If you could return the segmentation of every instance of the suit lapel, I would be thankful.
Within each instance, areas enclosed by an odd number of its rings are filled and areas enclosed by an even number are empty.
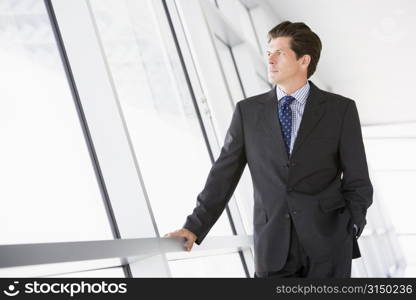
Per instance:
[[[324,115],[326,110],[324,94],[309,80],[310,86],[310,90],[309,95],[306,102],[304,111],[300,125],[292,152],[290,157],[293,157],[307,137],[313,130],[318,123]]]
[[[275,86],[273,87],[269,93],[265,94],[259,102],[264,106],[260,109],[257,121],[257,126],[259,126],[263,132],[267,132],[274,142],[269,146],[272,147],[277,151],[278,158],[282,160],[280,163],[284,163],[288,161],[289,157],[284,144],[278,115],[278,103]],[[292,158],[296,152],[321,119],[325,113],[325,100],[321,91],[310,81],[310,91],[306,102],[304,111],[291,156]]]
[[[288,161],[288,156],[283,140],[278,114],[278,102],[275,87],[270,92],[265,95],[261,102],[263,105],[258,117],[258,126],[271,137],[273,142],[271,146],[277,151],[278,157],[282,159],[282,164]]]

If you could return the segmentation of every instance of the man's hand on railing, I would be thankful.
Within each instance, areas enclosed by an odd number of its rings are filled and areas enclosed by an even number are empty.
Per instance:
[[[188,229],[183,228],[181,229],[164,235],[164,237],[181,237],[185,238],[186,241],[184,245],[186,250],[190,252],[192,248],[195,241],[196,241],[197,237],[194,233],[188,230]]]

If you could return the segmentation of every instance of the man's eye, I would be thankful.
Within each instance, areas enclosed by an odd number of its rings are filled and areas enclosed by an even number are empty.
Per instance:
[[[269,51],[265,53],[267,53],[267,56],[272,56],[270,55],[277,54],[279,57],[282,53],[282,51],[277,51],[273,52]]]

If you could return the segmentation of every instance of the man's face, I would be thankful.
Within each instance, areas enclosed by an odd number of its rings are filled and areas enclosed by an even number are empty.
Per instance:
[[[269,81],[274,84],[286,84],[293,80],[299,79],[307,74],[307,64],[305,69],[304,59],[302,57],[297,60],[295,52],[291,49],[290,45],[291,37],[280,37],[272,39],[268,45],[267,56],[268,54],[268,73]]]

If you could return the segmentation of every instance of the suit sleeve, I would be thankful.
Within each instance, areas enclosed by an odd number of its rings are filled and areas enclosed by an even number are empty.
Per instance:
[[[373,203],[373,188],[370,180],[366,158],[359,117],[356,105],[354,101],[350,100],[347,106],[343,122],[340,143],[340,160],[343,171],[342,185],[343,195],[352,216],[352,221],[362,230],[366,223],[366,214],[368,207]]]
[[[183,227],[194,233],[197,237],[196,243],[200,245],[209,231],[221,215],[233,193],[241,176],[246,164],[243,129],[242,122],[241,109],[238,103],[234,112],[231,123],[226,135],[224,143],[219,156],[213,165],[210,171],[204,187],[197,197],[196,206],[191,215],[188,216]]]

